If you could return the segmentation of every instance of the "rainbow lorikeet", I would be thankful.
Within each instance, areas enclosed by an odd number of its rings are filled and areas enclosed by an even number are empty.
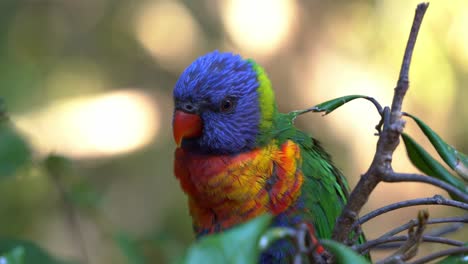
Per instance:
[[[262,68],[252,60],[242,58],[238,55],[214,51],[195,60],[182,74],[177,82],[173,93],[175,105],[173,121],[173,135],[178,146],[175,152],[174,170],[183,190],[188,196],[189,209],[193,220],[193,227],[197,237],[225,230],[267,212],[275,216],[273,225],[294,227],[302,222],[311,223],[315,228],[316,236],[320,238],[330,238],[336,220],[346,202],[348,189],[346,180],[317,141],[298,129],[293,125],[294,115],[280,113],[277,109],[274,93],[270,81]],[[288,263],[294,253],[295,249],[291,242],[279,240],[261,255],[260,263]]]

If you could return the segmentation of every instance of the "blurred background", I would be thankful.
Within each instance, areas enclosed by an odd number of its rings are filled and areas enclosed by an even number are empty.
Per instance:
[[[196,57],[216,49],[238,53],[263,65],[272,80],[280,109],[284,112],[309,107],[332,98],[350,94],[363,94],[375,97],[383,105],[390,104],[417,1],[395,0],[370,1],[218,0],[79,0],[1,0],[0,8],[0,95],[15,126],[27,140],[34,158],[13,175],[0,178],[0,236],[32,240],[58,258],[80,260],[85,250],[91,263],[127,263],[131,258],[152,263],[175,263],[194,239],[185,199],[172,172],[174,143],[171,136],[172,90],[179,75]],[[466,153],[468,148],[468,4],[465,0],[437,1],[431,2],[420,32],[410,73],[411,84],[403,109],[421,118],[451,144]],[[371,104],[358,100],[348,104],[330,115],[311,114],[298,118],[297,125],[317,137],[330,152],[353,186],[369,166],[375,150],[374,127],[380,118]],[[426,184],[381,184],[373,194],[365,212],[395,201],[444,193]],[[416,216],[416,209],[412,208],[383,216],[363,227],[370,239]],[[69,158],[67,168],[61,168],[60,177],[54,177],[43,161],[51,152]],[[395,154],[394,168],[402,172],[415,172],[401,146]],[[431,216],[462,215],[460,210],[431,207]],[[407,130],[421,144],[432,150],[414,124],[408,121]],[[425,252],[437,249],[434,245],[428,245]]]

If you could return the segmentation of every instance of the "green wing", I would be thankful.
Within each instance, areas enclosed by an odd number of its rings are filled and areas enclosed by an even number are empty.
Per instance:
[[[348,194],[348,187],[347,182],[343,175],[333,164],[330,157],[316,140],[293,126],[293,116],[288,114],[278,114],[275,125],[274,137],[281,143],[287,140],[291,140],[300,146],[302,159],[302,171],[305,177],[302,189],[301,197],[305,203],[306,211],[301,213],[306,220],[311,220],[314,224],[318,237],[323,238],[331,238],[334,225],[344,206],[347,200]]]

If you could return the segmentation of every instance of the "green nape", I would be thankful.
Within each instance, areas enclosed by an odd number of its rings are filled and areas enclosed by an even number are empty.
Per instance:
[[[256,72],[259,85],[257,89],[259,105],[261,113],[259,128],[259,137],[256,142],[260,144],[265,143],[269,140],[269,136],[268,136],[271,132],[275,115],[277,113],[277,109],[274,92],[270,81],[263,68],[259,65],[252,59],[246,59],[251,64],[254,71]]]

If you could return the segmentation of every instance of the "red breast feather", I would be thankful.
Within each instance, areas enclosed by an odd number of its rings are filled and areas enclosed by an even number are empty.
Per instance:
[[[294,204],[300,193],[303,177],[300,167],[300,149],[296,144],[288,140],[280,146],[273,142],[265,147],[236,155],[205,155],[192,153],[180,148],[176,148],[174,168],[175,174],[179,180],[182,188],[189,198],[189,205],[196,233],[210,233],[220,231],[246,221],[263,213],[269,212],[275,215],[283,212]]]

